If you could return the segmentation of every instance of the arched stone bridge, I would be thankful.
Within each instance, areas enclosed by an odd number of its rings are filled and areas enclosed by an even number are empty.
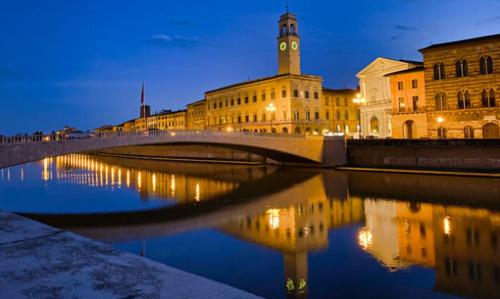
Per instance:
[[[265,134],[249,132],[192,131],[152,131],[148,132],[127,132],[103,133],[83,138],[74,138],[57,141],[47,141],[39,140],[29,137],[22,137],[2,138],[0,144],[0,168],[36,161],[44,158],[68,154],[88,152],[112,148],[137,145],[202,144],[232,148],[253,153],[281,162],[288,162],[307,163],[325,167],[333,167],[345,164],[346,160],[344,139],[336,137],[308,136],[280,134]]]

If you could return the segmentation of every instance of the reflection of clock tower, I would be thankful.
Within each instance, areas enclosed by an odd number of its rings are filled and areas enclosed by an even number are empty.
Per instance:
[[[279,75],[288,74],[299,75],[301,74],[300,59],[300,38],[298,34],[298,26],[296,16],[293,14],[288,12],[281,16],[279,23],[278,52]]]

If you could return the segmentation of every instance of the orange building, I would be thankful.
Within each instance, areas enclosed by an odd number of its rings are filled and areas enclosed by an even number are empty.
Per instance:
[[[396,72],[386,75],[390,79],[391,97],[391,117],[392,137],[409,139],[416,138],[424,138],[428,137],[427,126],[426,104],[425,97],[425,83],[424,68],[422,66]]]

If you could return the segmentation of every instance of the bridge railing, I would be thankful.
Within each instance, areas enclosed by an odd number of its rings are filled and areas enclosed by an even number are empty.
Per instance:
[[[116,132],[97,132],[77,134],[72,134],[62,135],[58,134],[40,135],[0,136],[0,145],[11,144],[46,143],[53,142],[63,142],[75,140],[82,140],[108,138],[133,137],[136,136],[150,137],[169,136],[173,137],[180,136],[215,136],[242,137],[262,137],[285,138],[292,138],[303,139],[307,137],[304,135],[277,133],[265,133],[257,132],[235,131],[230,132],[213,130],[150,130],[146,131],[136,131],[124,132],[120,131]]]

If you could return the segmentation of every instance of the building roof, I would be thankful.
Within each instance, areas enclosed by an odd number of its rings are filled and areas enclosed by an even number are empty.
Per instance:
[[[386,77],[392,76],[395,75],[403,74],[407,73],[411,73],[416,72],[423,71],[426,69],[422,66],[418,66],[418,67],[408,69],[395,72],[384,75]]]
[[[234,84],[226,86],[216,89],[205,92],[205,94],[213,93],[216,92],[237,87],[242,86],[249,84],[259,83],[262,82],[284,77],[299,77],[313,79],[318,79],[322,80],[320,76],[308,75],[299,75],[283,74],[281,75],[277,75],[268,77],[258,78],[260,79],[251,80]]]
[[[331,92],[344,93],[354,93],[359,91],[356,89],[345,88],[343,89],[334,89],[323,87],[323,91]]]
[[[186,106],[189,106],[199,104],[206,102],[206,101],[207,100],[204,99],[200,100],[193,102],[187,104]]]
[[[419,50],[421,52],[432,49],[449,46],[453,46],[462,44],[478,42],[484,42],[492,40],[500,40],[500,34],[494,34],[496,35],[491,35],[461,40],[453,41],[442,43],[436,44],[423,48]]]

